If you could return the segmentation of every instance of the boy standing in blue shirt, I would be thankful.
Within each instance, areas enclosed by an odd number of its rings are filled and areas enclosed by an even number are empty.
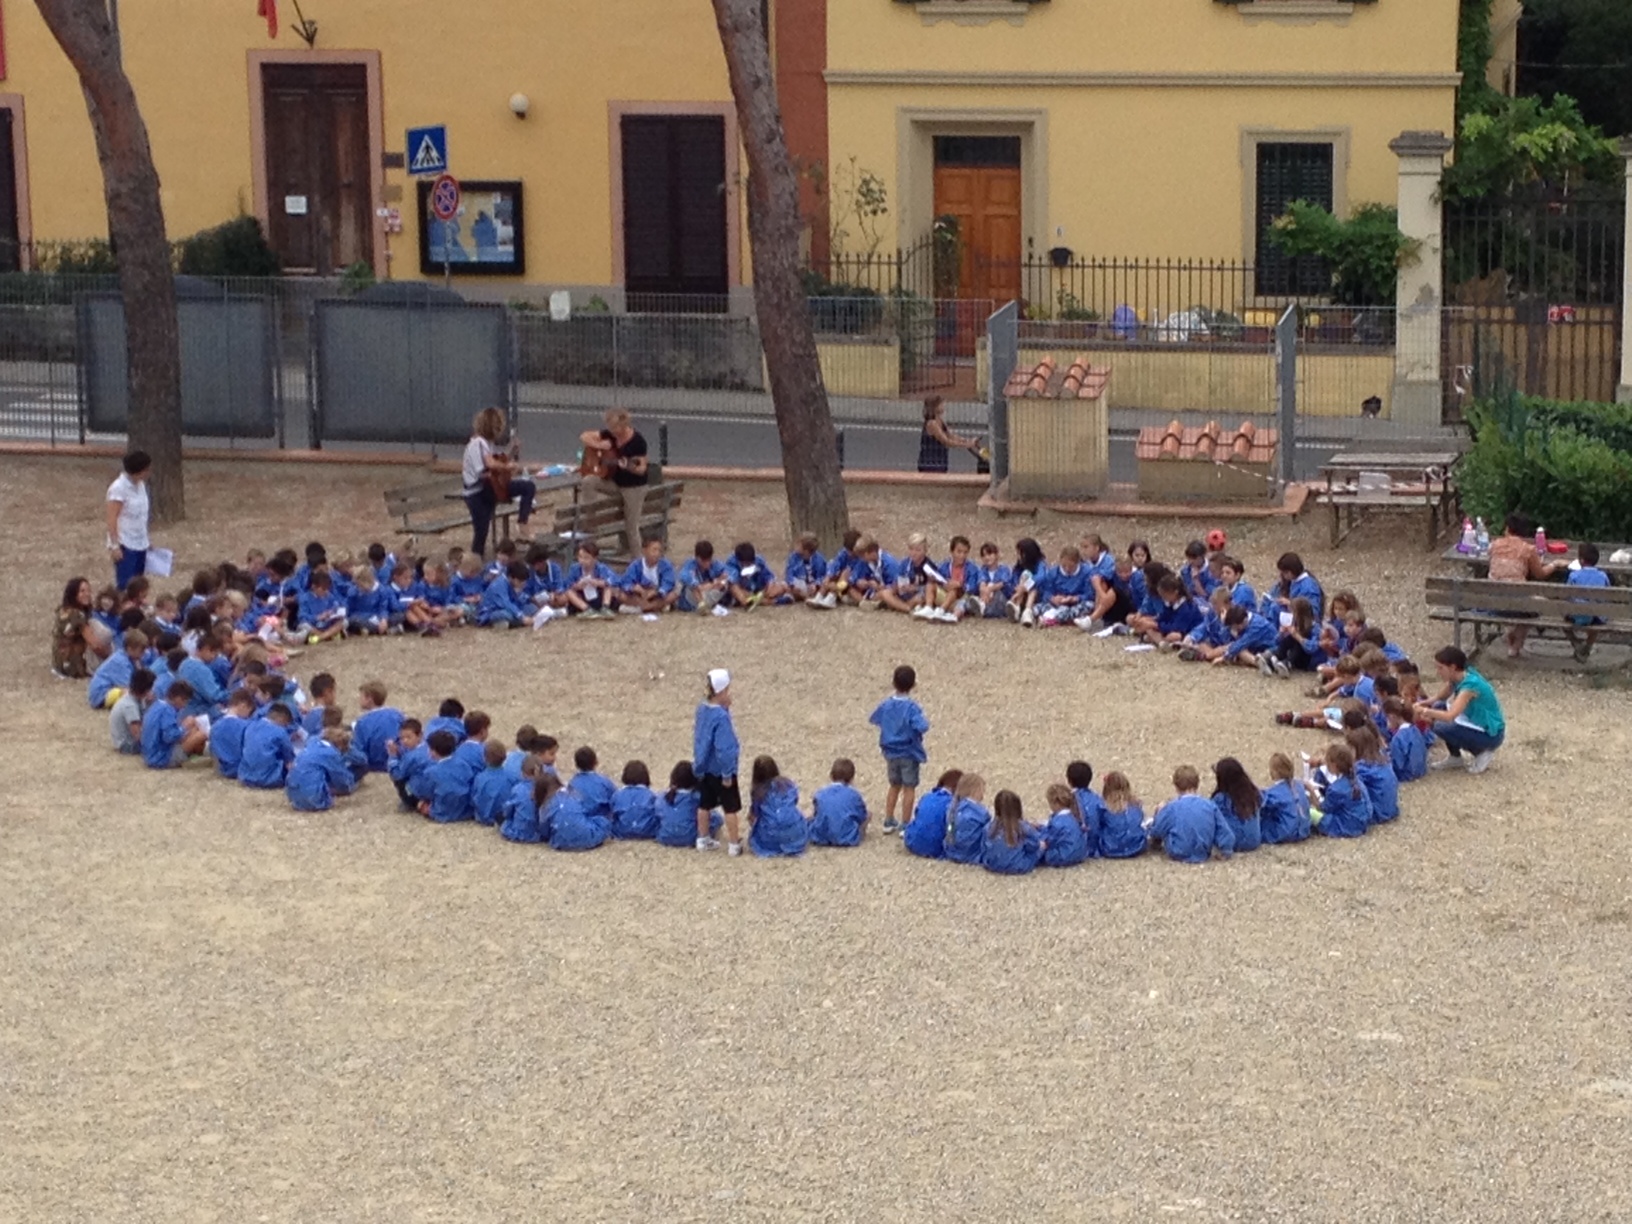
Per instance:
[[[869,723],[879,728],[881,749],[886,761],[889,788],[887,794],[883,831],[888,834],[899,832],[902,822],[897,819],[897,804],[905,817],[913,812],[921,765],[928,760],[923,741],[930,725],[920,706],[910,695],[916,686],[916,672],[910,665],[897,666],[893,674],[893,692],[870,714]]]

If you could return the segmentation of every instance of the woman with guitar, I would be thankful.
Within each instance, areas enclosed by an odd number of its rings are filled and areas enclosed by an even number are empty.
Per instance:
[[[505,414],[500,408],[490,407],[476,414],[471,437],[464,452],[462,473],[464,498],[471,516],[473,534],[472,553],[484,557],[490,527],[498,505],[513,500],[517,502],[517,539],[525,542],[531,538],[528,530],[536,486],[519,465],[519,442],[500,448],[508,427]]]
[[[604,429],[587,431],[580,438],[583,448],[581,495],[602,495],[620,498],[624,508],[626,556],[637,557],[642,545],[639,532],[639,520],[649,479],[648,446],[646,439],[633,427],[630,415],[625,409],[613,408],[606,412]]]

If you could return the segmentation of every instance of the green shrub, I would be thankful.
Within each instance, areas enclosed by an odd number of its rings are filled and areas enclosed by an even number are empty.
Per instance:
[[[266,241],[259,220],[252,216],[241,216],[183,239],[176,243],[178,270],[181,274],[205,277],[269,278],[281,274],[281,261]]]

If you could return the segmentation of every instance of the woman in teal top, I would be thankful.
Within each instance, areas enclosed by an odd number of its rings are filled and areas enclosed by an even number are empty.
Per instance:
[[[1469,771],[1476,774],[1485,772],[1505,737],[1505,721],[1500,704],[1489,681],[1479,673],[1469,668],[1466,653],[1454,647],[1445,647],[1435,655],[1436,669],[1444,686],[1437,698],[1418,707],[1419,715],[1436,724],[1435,733],[1448,747],[1451,756],[1436,767],[1460,767],[1463,763],[1462,753],[1464,749],[1474,754]]]

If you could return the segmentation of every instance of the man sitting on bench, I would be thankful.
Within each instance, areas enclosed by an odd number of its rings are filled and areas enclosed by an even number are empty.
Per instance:
[[[640,548],[640,517],[649,480],[648,447],[646,439],[633,427],[630,414],[624,409],[612,408],[605,415],[605,429],[587,431],[581,435],[583,451],[581,499],[602,496],[616,497],[622,501],[624,513],[624,555],[635,556]]]

